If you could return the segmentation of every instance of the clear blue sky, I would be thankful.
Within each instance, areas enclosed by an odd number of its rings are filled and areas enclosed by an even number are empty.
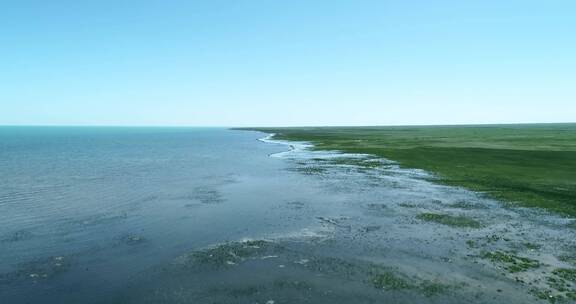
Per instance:
[[[576,121],[576,1],[532,0],[420,0],[374,1],[352,0],[151,1],[147,0],[50,1],[0,0],[0,124],[149,125],[188,125],[221,126],[448,124],[459,123],[555,122]]]

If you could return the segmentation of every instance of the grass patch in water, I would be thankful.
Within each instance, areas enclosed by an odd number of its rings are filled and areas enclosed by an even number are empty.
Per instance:
[[[568,291],[570,286],[566,281],[560,278],[552,277],[547,277],[546,279],[549,286],[554,289],[560,292]]]
[[[421,283],[419,287],[423,294],[429,297],[441,294],[444,294],[448,292],[455,287],[451,286],[439,282],[426,280]]]
[[[374,287],[378,289],[391,290],[395,290],[410,289],[415,288],[408,281],[404,279],[399,277],[391,272],[380,272],[375,274],[374,274],[371,281]]]
[[[428,297],[444,294],[455,288],[452,286],[435,281],[414,279],[405,278],[391,271],[381,270],[372,273],[371,282],[375,288],[388,291],[409,290],[414,290]]]
[[[559,295],[556,295],[552,290],[539,288],[534,288],[530,290],[530,293],[534,295],[535,297],[539,299],[548,301],[550,303],[562,303],[559,301],[563,301],[563,297]]]
[[[513,273],[522,272],[530,269],[537,268],[541,266],[539,262],[535,260],[515,255],[514,254],[501,251],[495,251],[491,252],[486,252],[480,256],[483,258],[489,260],[495,263],[499,263],[505,265],[504,267],[508,272]]]
[[[566,280],[571,281],[576,283],[576,269],[564,268],[560,268],[553,270],[552,273]]]
[[[278,249],[273,243],[261,240],[257,240],[253,241],[233,242],[220,245],[216,247],[206,249],[194,252],[189,256],[191,260],[186,262],[192,262],[197,264],[217,266],[218,267],[232,266],[236,264],[240,263],[249,258],[259,256]]]
[[[468,217],[462,216],[454,216],[446,214],[430,213],[422,213],[418,215],[417,214],[416,218],[424,221],[437,223],[453,227],[470,228],[480,228],[481,226],[480,222]]]

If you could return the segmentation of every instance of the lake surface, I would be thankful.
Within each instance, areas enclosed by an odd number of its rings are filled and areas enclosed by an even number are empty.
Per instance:
[[[505,208],[499,203],[469,191],[435,184],[432,176],[423,171],[402,169],[393,163],[363,155],[344,155],[332,152],[308,151],[305,144],[257,140],[267,135],[256,132],[219,129],[186,128],[0,127],[0,294],[2,303],[377,303],[383,301],[409,303],[538,303],[537,292],[549,289],[545,275],[533,275],[572,265],[570,260],[560,258],[574,254],[576,235],[568,219],[533,210]],[[520,272],[502,272],[507,266],[485,256],[485,252],[510,252],[542,263]],[[455,227],[420,220],[417,215],[428,212],[441,212],[473,218],[481,227]],[[554,296],[566,296],[552,290]]]

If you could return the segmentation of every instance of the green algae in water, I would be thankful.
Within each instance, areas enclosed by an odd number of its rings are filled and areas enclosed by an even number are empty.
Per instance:
[[[554,289],[561,292],[566,291],[568,291],[568,289],[570,286],[566,281],[560,278],[552,277],[547,277],[546,279],[549,286]]]
[[[455,287],[435,281],[414,279],[409,280],[400,276],[390,271],[379,271],[372,274],[371,282],[375,288],[389,291],[406,290],[412,290],[428,297],[436,296],[436,295],[448,293],[448,292]]]
[[[404,279],[399,277],[391,272],[380,272],[373,275],[372,279],[372,283],[375,288],[387,290],[395,290],[410,289],[415,288],[408,281]]]
[[[531,269],[541,267],[540,263],[536,260],[518,256],[513,254],[501,251],[485,252],[481,257],[489,260],[496,263],[501,263],[505,265],[505,269],[512,273],[522,272]]]
[[[274,250],[276,249],[272,242],[260,240],[254,240],[256,241],[233,242],[220,245],[216,247],[195,252],[191,254],[192,261],[197,264],[210,265],[220,267],[231,266],[240,263],[249,258],[258,256]]]
[[[430,213],[422,213],[418,215],[417,214],[416,218],[424,221],[437,223],[453,227],[472,228],[480,228],[482,225],[477,221],[471,218],[463,216],[454,216],[446,214]]]
[[[405,208],[417,208],[418,206],[416,204],[410,203],[399,203],[398,206]]]
[[[542,300],[546,300],[551,303],[558,303],[563,300],[563,297],[554,294],[552,290],[546,289],[533,288],[530,291],[535,297]]]
[[[468,240],[467,239],[466,244],[469,248],[478,248],[478,244],[473,240]]]
[[[573,281],[571,282],[576,282],[576,269],[564,268],[559,268],[554,270],[553,269],[552,273],[566,280]]]
[[[419,288],[423,294],[429,297],[441,294],[449,293],[448,292],[455,287],[448,285],[435,281],[431,281],[425,280],[427,281],[423,281],[420,285]]]

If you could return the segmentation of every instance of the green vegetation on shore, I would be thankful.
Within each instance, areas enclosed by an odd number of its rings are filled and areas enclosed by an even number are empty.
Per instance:
[[[388,127],[310,127],[288,128],[254,128],[250,129],[276,134],[277,139],[304,141],[312,142],[317,150],[335,150],[352,153],[365,153],[397,161],[402,167],[423,169],[436,174],[443,183],[466,187],[472,190],[484,192],[497,199],[530,207],[539,207],[572,216],[576,216],[576,124],[527,124],[523,125],[429,126]]]

